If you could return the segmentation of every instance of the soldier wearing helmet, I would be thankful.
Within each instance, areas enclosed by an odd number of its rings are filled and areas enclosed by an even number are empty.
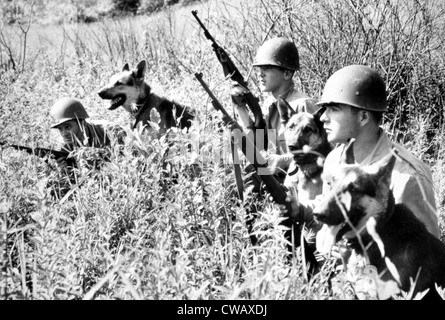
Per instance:
[[[297,89],[293,80],[294,74],[299,71],[300,67],[298,50],[293,42],[283,37],[276,37],[265,42],[258,50],[253,65],[257,69],[258,73],[259,83],[261,91],[267,93],[268,97],[265,100],[262,108],[264,113],[268,132],[268,150],[269,156],[274,157],[273,155],[284,155],[288,152],[284,137],[285,124],[291,114],[303,111],[311,112],[312,113],[316,110],[315,101]],[[246,108],[241,99],[243,91],[236,84],[232,90],[232,101],[234,102],[241,119],[245,127],[248,128],[251,122]],[[292,157],[277,157],[285,160],[279,167],[285,170],[289,164]],[[279,98],[284,99],[286,103],[278,103]]]
[[[107,131],[112,127],[106,122],[92,121],[88,121],[89,115],[80,101],[72,98],[64,97],[57,101],[52,107],[49,113],[54,121],[50,128],[58,129],[64,141],[63,150],[72,151],[77,147],[85,146],[86,147],[103,148],[110,145],[110,139]],[[58,164],[62,167],[66,167],[66,159],[58,159]]]
[[[317,104],[320,108],[317,112],[321,114],[320,119],[323,123],[328,136],[329,141],[337,146],[326,158],[323,170],[325,179],[322,193],[328,192],[329,176],[337,170],[339,165],[344,162],[365,165],[371,165],[383,159],[390,154],[393,148],[398,155],[391,177],[391,186],[396,203],[402,203],[409,207],[433,235],[439,237],[438,215],[435,201],[432,177],[429,167],[402,146],[390,140],[388,136],[380,126],[383,114],[387,110],[386,89],[384,81],[380,75],[370,67],[362,65],[350,65],[335,72],[326,82],[321,99]],[[311,208],[305,214],[310,214]],[[343,157],[346,153],[349,157]]]
[[[269,40],[259,47],[253,65],[257,69],[260,89],[268,95],[264,101],[262,111],[265,116],[268,142],[256,141],[259,147],[267,145],[267,151],[264,155],[268,162],[271,171],[279,181],[283,182],[293,157],[289,152],[285,141],[284,132],[287,121],[292,114],[304,111],[313,113],[316,109],[315,105],[316,101],[298,90],[293,80],[294,74],[300,70],[299,54],[297,48],[293,42],[283,37],[277,37]],[[251,128],[252,121],[243,98],[244,89],[235,83],[231,92],[232,100],[245,129]],[[259,194],[261,181],[253,174],[245,184],[253,184],[253,192]],[[255,215],[256,207],[245,208],[248,213]],[[251,172],[255,170],[249,165],[244,171]],[[255,217],[247,222],[249,230]],[[256,238],[251,235],[251,239],[254,245]]]

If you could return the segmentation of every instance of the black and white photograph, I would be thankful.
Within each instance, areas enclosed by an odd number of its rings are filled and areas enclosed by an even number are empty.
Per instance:
[[[276,318],[325,309],[307,301],[419,300],[440,301],[445,300],[445,178],[445,74],[445,0],[0,0],[0,300],[30,301],[119,300],[149,302],[139,311],[179,319]]]

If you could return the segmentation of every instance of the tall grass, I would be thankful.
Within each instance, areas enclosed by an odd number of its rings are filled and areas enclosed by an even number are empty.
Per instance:
[[[194,79],[193,73],[199,71],[217,96],[230,112],[229,86],[210,46],[189,11],[195,9],[214,37],[230,53],[256,95],[262,98],[256,85],[256,75],[250,67],[257,48],[266,38],[281,35],[294,39],[300,51],[302,69],[297,80],[302,90],[318,99],[326,79],[337,69],[350,63],[364,63],[376,68],[387,80],[390,108],[384,124],[393,138],[406,146],[430,165],[433,171],[442,233],[444,237],[443,189],[443,81],[445,77],[443,44],[444,10],[441,1],[281,1],[206,1],[192,6],[165,11],[148,17],[141,16],[81,25],[66,24],[49,28],[36,26],[30,29],[27,59],[22,72],[4,69],[0,76],[0,138],[27,145],[59,146],[61,142],[57,132],[50,129],[49,107],[59,98],[68,95],[81,99],[92,118],[104,118],[127,128],[128,137],[121,153],[116,151],[102,170],[78,171],[79,179],[87,177],[78,188],[60,180],[59,174],[40,159],[5,148],[0,153],[0,245],[2,249],[0,291],[3,299],[351,299],[350,291],[354,281],[348,278],[333,288],[327,282],[335,271],[329,260],[318,275],[308,281],[303,274],[303,263],[299,248],[290,264],[285,258],[286,246],[277,208],[267,199],[261,203],[260,217],[256,229],[261,244],[254,248],[250,243],[245,224],[245,213],[236,198],[226,130],[222,127],[220,116],[212,107],[207,96]],[[145,58],[149,66],[146,78],[155,92],[196,108],[198,121],[190,133],[176,131],[174,148],[169,148],[166,139],[159,140],[139,131],[130,132],[130,120],[123,110],[108,111],[96,92],[126,61],[133,65]],[[72,188],[69,198],[58,193],[60,187]],[[168,149],[171,167],[162,166]],[[195,144],[192,153],[183,147],[191,141]]]

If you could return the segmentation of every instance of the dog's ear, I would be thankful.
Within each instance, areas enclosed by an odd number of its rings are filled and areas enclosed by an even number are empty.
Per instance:
[[[323,122],[320,120],[322,115],[326,109],[327,108],[323,106],[319,108],[313,113],[313,115],[315,120],[317,124],[317,126],[323,126]]]
[[[340,163],[343,164],[354,164],[355,162],[355,158],[353,152],[353,144],[355,140],[356,139],[351,139],[346,146],[343,151],[340,158]]]
[[[371,174],[375,174],[377,176],[379,183],[379,185],[383,186],[384,185],[388,187],[388,189],[391,181],[392,172],[396,161],[396,156],[392,153],[387,156],[370,166],[368,168],[367,172]]]
[[[313,115],[315,123],[320,133],[325,135],[326,137],[327,135],[325,131],[323,126],[324,126],[323,122],[320,119],[320,115],[316,113],[313,114]]]
[[[320,108],[316,110],[313,114],[314,120],[317,127],[320,133],[323,137],[323,139],[327,140],[327,134],[324,128],[324,123],[320,120],[322,115],[326,109],[326,107],[320,107]]]
[[[130,70],[129,65],[127,62],[123,67],[122,69],[123,73],[125,71],[129,71]]]
[[[146,62],[145,60],[141,60],[136,66],[133,72],[134,72],[135,77],[139,79],[143,79],[145,75],[146,67]]]
[[[379,162],[381,174],[390,174],[392,171],[394,167],[396,161],[396,157],[395,155],[391,153],[391,154],[380,160]]]
[[[285,123],[285,124],[288,123],[289,119],[296,113],[287,101],[281,96],[279,96],[277,100],[277,108],[279,112],[281,119],[281,121]]]

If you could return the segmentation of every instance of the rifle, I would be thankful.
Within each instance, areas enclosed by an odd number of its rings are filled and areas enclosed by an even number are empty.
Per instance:
[[[50,157],[54,159],[65,158],[67,162],[67,165],[73,167],[75,163],[74,159],[68,157],[69,155],[69,151],[59,150],[50,149],[46,148],[36,147],[35,148],[19,145],[7,143],[6,141],[0,141],[0,146],[12,147],[13,148],[17,150],[20,150],[25,151],[29,154],[37,156],[41,158]]]
[[[193,15],[201,27],[204,31],[205,37],[212,42],[212,47],[221,65],[222,65],[224,74],[226,77],[230,75],[230,78],[235,81],[242,87],[247,91],[244,95],[246,103],[252,112],[255,118],[254,123],[254,129],[263,129],[265,137],[264,141],[267,141],[267,136],[266,123],[264,119],[262,111],[257,98],[252,95],[251,91],[247,87],[247,83],[244,79],[240,72],[224,49],[220,47],[213,37],[211,35],[197,15],[197,10],[192,10]],[[267,148],[267,143],[264,147]]]
[[[195,77],[200,83],[211,99],[211,102],[214,108],[223,114],[223,120],[237,138],[244,143],[245,148],[241,148],[245,156],[255,169],[257,175],[261,178],[265,185],[267,190],[275,202],[286,207],[288,213],[292,212],[291,211],[290,203],[286,201],[287,195],[286,188],[276,180],[274,176],[268,171],[267,162],[257,148],[251,139],[243,133],[242,127],[238,123],[233,120],[225,109],[214,95],[202,78],[202,73],[195,73]],[[290,229],[285,233],[285,237],[292,242],[292,229],[294,233],[293,244],[297,247],[301,245],[301,231],[299,226],[289,217],[281,223]],[[314,255],[303,236],[304,246],[304,252],[306,259],[311,264],[311,268],[315,268],[316,264],[316,260]],[[266,173],[261,175],[259,171]]]

